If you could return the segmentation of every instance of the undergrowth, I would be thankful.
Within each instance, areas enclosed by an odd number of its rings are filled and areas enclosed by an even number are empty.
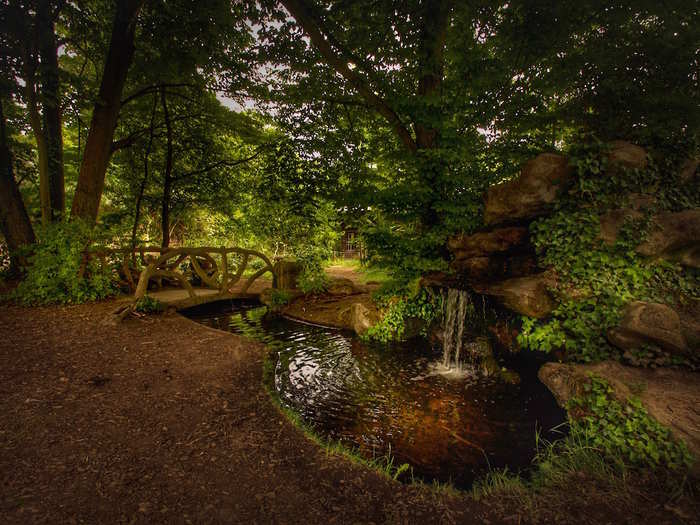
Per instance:
[[[115,294],[117,290],[113,268],[96,257],[85,258],[85,254],[96,247],[96,230],[78,220],[53,224],[38,231],[38,241],[32,246],[25,277],[14,292],[14,296],[21,304],[32,305],[58,303],[79,303],[107,298]]]
[[[610,170],[606,163],[606,147],[599,142],[572,152],[572,163],[576,171],[576,182],[571,190],[559,200],[553,213],[532,223],[530,229],[540,264],[555,269],[558,283],[553,291],[558,300],[558,306],[547,321],[524,317],[519,342],[523,347],[541,351],[565,350],[568,360],[589,362],[621,357],[620,351],[608,343],[605,336],[608,330],[619,322],[625,305],[634,300],[658,302],[672,305],[698,299],[700,288],[699,271],[670,262],[650,260],[639,255],[635,249],[654,227],[653,215],[666,211],[675,211],[700,206],[700,188],[685,188],[678,178],[677,161],[672,156],[657,163],[651,157],[645,170]],[[600,216],[611,210],[629,207],[630,194],[647,203],[624,223],[614,243],[607,244],[600,238]],[[678,358],[669,358],[671,364],[677,364]]]

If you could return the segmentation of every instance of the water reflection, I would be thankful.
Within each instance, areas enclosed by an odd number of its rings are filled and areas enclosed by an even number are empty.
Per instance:
[[[457,378],[436,374],[436,366],[442,361],[440,353],[422,341],[384,346],[367,344],[347,332],[308,325],[277,317],[265,316],[266,309],[250,303],[236,303],[215,311],[201,307],[185,314],[209,326],[238,333],[263,342],[273,349],[275,360],[274,385],[282,402],[294,410],[319,433],[357,448],[370,458],[390,452],[398,463],[409,462],[416,476],[428,480],[450,481],[461,487],[468,487],[475,477],[484,473],[489,467],[517,469],[528,466],[534,454],[536,429],[547,430],[562,422],[565,415],[557,407],[550,393],[537,380],[535,366],[519,366],[521,381],[517,386],[475,374],[463,374]]]

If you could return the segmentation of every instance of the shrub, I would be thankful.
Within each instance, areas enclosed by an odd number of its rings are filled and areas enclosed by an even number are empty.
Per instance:
[[[320,257],[311,256],[298,259],[302,266],[302,271],[298,278],[297,282],[300,290],[306,294],[312,293],[317,294],[325,292],[328,285],[328,278],[323,267],[323,261]]]
[[[285,290],[275,289],[271,289],[269,293],[268,300],[269,306],[275,307],[276,306],[283,306],[289,303],[292,297],[292,296],[289,292]]]
[[[40,230],[38,242],[33,246],[26,275],[15,291],[15,296],[21,303],[31,305],[57,303],[79,303],[106,298],[115,294],[117,290],[111,267],[102,265],[100,260],[93,258],[85,259],[84,254],[93,247],[94,233],[90,227],[78,221],[73,221],[68,223],[56,223]]]

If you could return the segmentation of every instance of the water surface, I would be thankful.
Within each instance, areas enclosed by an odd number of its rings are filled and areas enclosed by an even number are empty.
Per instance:
[[[274,367],[274,386],[282,403],[296,412],[319,434],[357,449],[368,458],[391,454],[396,464],[409,463],[415,476],[426,481],[452,482],[459,487],[467,487],[490,467],[516,470],[528,467],[535,453],[535,433],[540,430],[545,438],[556,437],[549,431],[565,419],[549,391],[536,379],[536,364],[522,361],[514,363],[521,379],[517,386],[477,374],[441,375],[442,352],[421,339],[393,345],[368,344],[349,332],[314,326],[266,314],[268,309],[251,302],[229,302],[195,308],[182,313],[208,326],[237,333],[264,342],[270,349]]]

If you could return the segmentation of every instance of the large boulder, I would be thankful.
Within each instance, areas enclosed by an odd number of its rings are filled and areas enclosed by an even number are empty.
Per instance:
[[[371,309],[365,304],[358,302],[350,305],[350,307],[344,309],[339,313],[338,320],[342,325],[351,329],[359,335],[363,334],[371,327],[379,321],[379,315],[376,309]]]
[[[458,259],[453,261],[450,266],[452,270],[459,273],[466,282],[486,282],[529,275],[537,271],[537,264],[535,255],[508,255],[496,254],[489,256],[472,257],[465,259]]]
[[[475,291],[482,294],[496,297],[504,306],[520,314],[538,318],[543,318],[549,315],[556,306],[549,290],[556,284],[556,277],[551,271],[541,273],[525,277],[509,279],[495,283],[474,285]]]
[[[484,231],[469,235],[459,235],[452,237],[448,240],[448,246],[450,250],[458,260],[476,257],[481,257],[496,253],[505,253],[520,249],[528,245],[529,235],[528,229],[524,227],[504,227],[488,231]]]
[[[337,277],[339,278],[331,278],[328,283],[326,288],[326,292],[330,295],[337,296],[345,296],[354,294],[359,293],[352,280],[345,278]]]
[[[664,304],[635,301],[626,306],[619,326],[609,330],[607,335],[610,342],[622,350],[631,350],[638,349],[646,345],[652,345],[674,354],[683,354],[687,352],[688,348],[682,332],[680,316],[673,309]]]
[[[494,224],[519,219],[533,218],[546,212],[559,195],[570,184],[572,170],[566,157],[551,153],[543,153],[527,163],[522,169],[520,175],[516,179],[491,187],[486,194],[485,202],[484,219],[486,224]]]
[[[565,408],[569,399],[583,395],[585,386],[590,380],[590,373],[602,378],[612,386],[614,396],[622,402],[634,397],[638,398],[649,414],[663,425],[669,428],[675,438],[684,441],[696,459],[700,459],[700,413],[697,409],[700,404],[700,383],[696,372],[666,368],[648,369],[628,367],[612,361],[606,361],[593,365],[547,363],[541,367],[538,376],[553,394],[559,405]],[[700,461],[695,461],[695,475],[700,471]]]
[[[686,265],[696,267],[700,267],[700,261],[698,257],[698,253],[700,246],[700,209],[691,209],[678,212],[664,213],[654,217],[652,227],[644,242],[638,246],[636,250],[639,254],[650,257],[656,257],[673,258]]]
[[[620,167],[630,169],[645,169],[648,163],[646,151],[641,147],[620,139],[609,144],[610,149],[607,158],[609,170],[615,171],[616,168]]]

